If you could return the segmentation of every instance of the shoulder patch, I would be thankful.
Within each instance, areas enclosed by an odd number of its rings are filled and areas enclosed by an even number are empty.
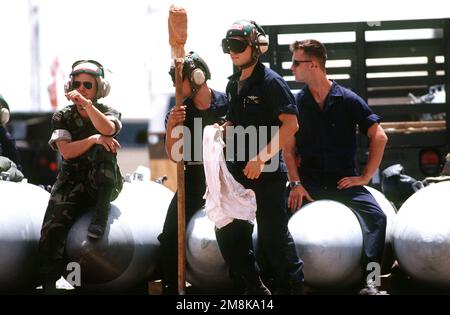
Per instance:
[[[62,120],[62,116],[63,116],[61,112],[57,112],[53,114],[52,120],[56,122],[60,122]]]

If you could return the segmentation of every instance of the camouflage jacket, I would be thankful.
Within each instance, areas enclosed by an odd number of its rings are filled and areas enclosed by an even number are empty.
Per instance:
[[[90,119],[81,117],[76,108],[76,105],[72,104],[53,114],[52,123],[53,132],[49,144],[55,151],[57,148],[55,142],[59,140],[64,140],[75,141],[84,139],[92,135],[100,133],[94,126]],[[116,131],[113,136],[117,135],[121,129],[122,126],[120,121],[121,117],[121,113],[112,108],[102,104],[95,104],[95,107],[116,125]],[[70,160],[70,164],[76,164],[86,159],[89,151],[76,158]]]

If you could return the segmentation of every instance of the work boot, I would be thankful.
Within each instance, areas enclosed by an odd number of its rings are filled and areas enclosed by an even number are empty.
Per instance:
[[[304,284],[302,280],[301,282],[289,280],[283,284],[278,286],[278,288],[274,291],[274,295],[304,295]]]
[[[297,282],[299,283],[294,283],[292,284],[291,293],[293,295],[304,295],[304,283],[302,282]]]
[[[376,285],[375,284],[374,280],[370,279],[365,284],[360,290],[358,294],[359,295],[378,295],[380,294],[378,289]]]
[[[248,284],[246,292],[245,291],[244,295],[272,295],[270,291],[264,284],[260,278],[258,278],[256,282],[252,284]]]
[[[109,208],[102,207],[104,208],[97,210],[96,211],[93,216],[91,223],[88,228],[88,237],[92,238],[93,239],[99,239],[103,236],[106,229],[107,221],[108,220]]]
[[[87,236],[93,239],[100,239],[104,234],[106,228],[106,224],[104,225],[92,223],[89,225],[88,232]]]
[[[167,285],[163,284],[162,289],[162,295],[178,295],[178,291],[177,286],[169,285]]]
[[[98,193],[96,197],[96,202],[90,225],[88,229],[88,237],[95,239],[101,238],[105,232],[109,214],[110,210],[110,205],[111,197],[114,191],[114,187],[110,185],[105,185],[107,186],[102,186],[98,189]]]
[[[56,287],[56,281],[54,280],[46,280],[46,281],[42,283],[42,293],[45,295],[54,295],[58,294],[58,291]]]

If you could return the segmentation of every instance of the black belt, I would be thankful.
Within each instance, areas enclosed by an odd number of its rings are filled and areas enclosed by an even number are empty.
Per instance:
[[[198,166],[203,165],[203,161],[187,161],[186,160],[185,165],[190,166]]]

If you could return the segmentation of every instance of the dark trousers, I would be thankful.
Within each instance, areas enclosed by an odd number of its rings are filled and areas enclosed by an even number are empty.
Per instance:
[[[235,219],[230,223],[220,229],[216,229],[215,233],[219,248],[226,263],[229,268],[229,275],[233,282],[237,292],[242,293],[247,289],[256,286],[259,279],[259,269],[256,263],[253,248],[253,241],[252,237],[253,229],[253,224],[247,221]]]
[[[168,286],[169,288],[168,292],[176,293],[178,274],[178,203],[177,205],[178,195],[176,192],[171,202],[168,209],[162,232],[158,237],[160,244],[160,260],[158,264],[161,271],[164,284]],[[185,203],[185,210],[186,226],[190,220],[199,209],[204,206],[204,201],[203,196],[205,192],[205,186],[192,184],[193,186],[186,184]]]
[[[241,183],[245,188],[251,189],[255,192],[257,205],[256,217],[257,221],[258,237],[257,259],[260,264],[261,271],[264,275],[266,268],[274,278],[274,286],[282,290],[289,290],[289,287],[294,286],[303,282],[303,261],[298,257],[293,239],[288,229],[288,218],[285,198],[286,194],[286,185],[287,177],[285,173],[263,173],[258,180],[249,180],[243,176],[242,171],[236,170],[229,166],[231,172],[237,181]],[[248,257],[242,256],[242,265]],[[229,254],[223,253],[224,257]],[[230,251],[234,250],[230,247]]]
[[[343,203],[351,209],[357,217],[361,226],[363,235],[363,250],[361,260],[361,266],[364,272],[367,272],[366,268],[368,263],[373,262],[381,263],[385,241],[386,225],[386,216],[370,192],[365,188],[361,186],[353,187],[338,191],[336,182],[328,183],[324,181],[324,185],[309,184],[307,180],[303,179],[303,184],[314,200],[329,199]]]

